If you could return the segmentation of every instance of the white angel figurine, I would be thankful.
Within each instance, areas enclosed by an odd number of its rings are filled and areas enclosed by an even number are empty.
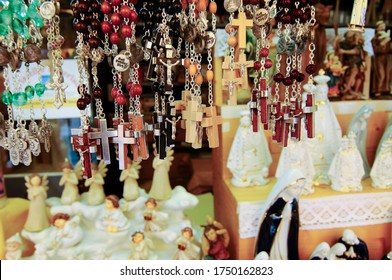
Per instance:
[[[77,173],[73,171],[73,166],[69,163],[68,159],[66,159],[62,167],[63,176],[61,178],[59,184],[60,186],[64,186],[64,189],[61,196],[61,201],[63,205],[69,205],[76,201],[80,201],[80,196],[78,186],[79,180],[80,178],[81,180],[81,171],[79,179],[78,177]]]
[[[156,200],[152,198],[149,198],[145,203],[145,207],[146,209],[143,214],[145,223],[144,230],[148,232],[148,231],[157,232],[162,230],[166,225],[167,220],[168,218],[168,214],[163,212],[158,211],[157,208],[158,206]]]
[[[126,230],[131,226],[128,220],[120,209],[119,206],[119,198],[115,195],[110,195],[105,198],[106,203],[105,204],[106,209],[99,218],[96,223],[96,228],[100,230],[105,230],[113,233]]]
[[[46,206],[46,202],[48,186],[48,181],[47,176],[42,177],[38,174],[34,174],[30,176],[25,176],[28,198],[30,201],[28,216],[24,226],[24,229],[29,232],[39,232],[49,227],[50,226],[48,214]]]
[[[305,184],[303,188],[302,194],[305,195],[311,194],[314,192],[313,181],[315,170],[313,165],[312,158],[308,149],[307,142],[306,144],[307,139],[303,139],[300,141],[296,141],[290,140],[287,147],[283,148],[280,156],[275,176],[276,178],[280,178],[283,175],[289,170],[294,169],[299,169],[304,176],[305,180]]]
[[[174,149],[169,148],[165,159],[160,159],[158,154],[155,153],[155,158],[153,159],[153,163],[154,173],[151,188],[148,195],[156,200],[168,200],[171,196],[172,190],[169,177],[169,173],[170,167],[174,158],[173,153],[174,155]]]
[[[392,136],[382,143],[380,151],[377,155],[375,161],[371,170],[370,176],[372,180],[372,187],[379,189],[385,189],[392,188]]]
[[[331,247],[329,252],[328,255],[327,259],[330,260],[346,260],[346,257],[345,259],[344,254],[346,250],[346,249],[345,245],[341,243],[336,243]]]
[[[23,243],[19,233],[16,233],[16,234],[12,236],[6,240],[5,248],[6,250],[5,259],[8,260],[20,260],[22,256],[23,250]]]
[[[326,260],[328,259],[328,255],[330,251],[330,245],[326,242],[321,242],[312,253],[310,257],[310,260]]]
[[[194,239],[193,235],[193,231],[191,227],[186,227],[181,230],[181,235],[176,241],[177,246],[177,250],[173,258],[175,260],[198,260],[200,259],[201,249]]]
[[[129,259],[134,260],[145,260],[149,259],[151,250],[154,248],[153,243],[150,239],[146,237],[144,233],[140,231],[137,231],[132,235],[131,240],[131,254],[129,258]]]
[[[331,181],[331,185],[332,189],[342,192],[349,192],[362,191],[362,186],[361,182],[364,175],[364,169],[361,156],[357,148],[355,141],[355,135],[351,132],[346,138],[346,136],[342,138],[341,147],[340,147],[331,164],[328,175]]]
[[[87,201],[89,205],[93,205],[93,206],[101,204],[105,201],[105,195],[103,187],[104,183],[104,179],[108,170],[105,165],[104,161],[100,161],[99,165],[93,164],[92,167],[92,177],[87,179],[85,182],[85,186],[90,188],[87,194]]]
[[[132,201],[137,199],[140,195],[140,190],[139,185],[137,181],[138,178],[139,180],[139,170],[141,169],[141,165],[137,162],[132,162],[130,158],[128,158],[128,167],[121,172],[120,178],[120,182],[124,182],[123,195],[124,199],[127,201]]]
[[[51,243],[53,249],[64,249],[73,247],[81,242],[83,238],[83,231],[80,225],[80,219],[77,215],[71,218],[68,214],[62,213],[58,213],[53,216],[51,220],[52,224],[55,228],[51,236],[52,244]]]
[[[272,158],[269,149],[267,141],[263,131],[253,132],[250,116],[250,110],[243,110],[241,114],[240,124],[238,128],[230,150],[227,165],[233,176],[231,180],[234,187],[243,187],[259,185],[266,185],[269,181],[268,179],[269,167],[272,162]]]

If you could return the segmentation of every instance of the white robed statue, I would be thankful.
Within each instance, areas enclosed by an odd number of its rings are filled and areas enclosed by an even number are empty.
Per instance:
[[[269,171],[269,167],[272,162],[272,158],[269,149],[267,141],[263,131],[253,132],[250,116],[250,110],[243,110],[241,114],[240,124],[237,130],[229,155],[227,165],[233,176],[231,181],[234,187],[243,187],[268,184],[269,180],[267,179]]]
[[[377,155],[375,161],[371,170],[370,176],[372,180],[372,187],[379,189],[385,189],[392,188],[392,132],[389,138],[383,142],[380,151]]]
[[[342,192],[349,192],[362,191],[362,186],[361,182],[364,175],[365,174],[361,155],[356,145],[355,140],[355,135],[351,132],[346,138],[346,136],[342,138],[341,146],[338,151],[333,160],[329,170],[329,177],[331,181],[331,185],[332,189]]]
[[[315,137],[307,140],[307,142],[312,159],[315,173],[314,178],[314,183],[317,185],[325,184],[329,186],[330,182],[328,175],[328,170],[333,159],[339,148],[342,135],[342,131],[332,106],[328,98],[328,87],[327,83],[331,78],[325,75],[324,76],[324,71],[320,70],[319,75],[314,78],[317,84],[315,88],[315,96],[318,109],[315,113],[315,121],[317,125],[315,127]],[[309,85],[308,83],[304,88]]]

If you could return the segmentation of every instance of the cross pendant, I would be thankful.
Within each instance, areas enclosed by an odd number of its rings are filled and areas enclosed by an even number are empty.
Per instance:
[[[254,61],[247,61],[246,54],[243,52],[242,51],[239,55],[239,59],[238,60],[235,64],[239,69],[240,70],[241,78],[243,78],[242,87],[243,89],[247,89],[248,87],[248,74],[247,68],[253,67],[254,65]]]
[[[110,141],[109,139],[117,136],[117,130],[111,129],[107,127],[107,120],[102,118],[101,118],[99,119],[98,120],[98,125],[97,129],[94,130],[89,132],[89,138],[93,140],[99,140],[100,148],[102,152],[102,157],[104,161],[105,164],[110,164],[111,161],[110,156],[110,147],[109,143]]]
[[[90,141],[89,134],[89,128],[85,129],[71,129],[72,139],[71,137],[71,142],[73,146],[73,150],[79,152],[83,173],[83,178],[90,178],[92,175],[91,160],[92,162],[91,154],[97,151],[96,141]]]
[[[283,120],[282,133],[282,142],[284,147],[287,147],[288,143],[289,136],[291,124],[292,124],[292,119],[290,115],[290,104],[284,104],[282,107]]]
[[[314,101],[314,97],[312,93],[307,93],[306,97],[306,101],[305,105],[306,105],[303,110],[303,112],[305,115],[305,124],[308,138],[314,138],[315,136],[315,119],[314,115],[317,110],[317,106]]]
[[[165,128],[164,117],[161,112],[155,112],[153,113],[153,117],[154,125],[153,123],[154,129],[154,134],[155,140],[156,150],[159,155],[160,159],[164,159],[166,156],[166,133]]]
[[[186,120],[186,134],[185,141],[188,143],[192,143],[196,141],[196,137],[198,137],[197,132],[197,122],[201,122],[203,117],[203,110],[200,105],[200,101],[199,103],[198,100],[192,99],[193,100],[189,101],[186,110],[182,111],[182,118]]]
[[[214,106],[210,106],[205,109],[205,114],[207,115],[203,118],[202,123],[202,127],[206,128],[209,145],[210,148],[214,148],[219,147],[219,127],[222,123],[222,116],[218,116],[216,111],[216,107]]]
[[[291,105],[291,113],[293,120],[291,130],[291,137],[292,139],[301,140],[301,132],[302,124],[301,126],[303,114],[302,113],[301,105],[302,99],[292,98],[290,99]]]
[[[234,27],[238,27],[238,33],[237,31],[238,41],[238,48],[241,49],[246,49],[246,28],[251,27],[253,27],[253,20],[248,20],[246,16],[245,12],[241,11],[238,14],[238,18],[232,20],[232,26]]]
[[[118,148],[118,152],[119,168],[121,170],[123,170],[127,168],[128,160],[128,145],[133,145],[136,143],[134,137],[131,137],[131,132],[127,129],[127,125],[125,124],[119,124],[117,127],[117,136],[111,139],[113,143],[117,144]]]
[[[261,123],[266,124],[268,121],[268,97],[267,82],[265,78],[261,78],[260,81],[260,92],[258,97],[259,99],[260,113],[260,117]]]
[[[140,158],[144,160],[148,159],[149,155],[147,143],[146,138],[145,126],[144,124],[143,115],[137,115],[132,117],[132,130],[134,134],[134,137],[136,141],[136,145],[132,145],[133,160],[137,162],[140,162]]]
[[[273,129],[272,136],[272,140],[277,143],[281,143],[282,139],[283,116],[283,115],[281,111],[281,102],[279,101],[277,101],[272,104],[272,108],[271,112],[273,115],[273,124],[272,122]]]
[[[259,94],[259,90],[256,88],[255,87],[252,91],[250,106],[251,115],[252,127],[253,132],[258,132],[258,110],[257,103]]]

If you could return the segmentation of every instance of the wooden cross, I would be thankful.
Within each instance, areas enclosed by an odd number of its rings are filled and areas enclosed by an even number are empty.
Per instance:
[[[272,130],[272,140],[277,143],[281,143],[282,139],[282,133],[283,119],[283,115],[281,111],[281,102],[277,101],[272,104],[271,114],[272,114],[271,126]]]
[[[282,107],[283,120],[282,133],[282,142],[284,147],[287,147],[289,138],[290,128],[292,124],[292,119],[290,115],[290,104],[284,104]]]
[[[258,132],[258,113],[257,102],[259,94],[259,90],[256,88],[255,87],[252,91],[252,94],[250,104],[251,117],[252,125],[253,132]]]
[[[238,68],[240,71],[241,76],[243,79],[242,86],[240,86],[244,89],[248,89],[248,73],[247,68],[253,67],[254,66],[254,62],[253,60],[249,61],[247,61],[246,55],[243,51],[239,54],[239,58],[237,62],[235,62],[235,64]]]
[[[112,129],[108,129],[107,124],[107,120],[105,119],[100,118],[98,121],[99,127],[98,125],[97,130],[89,132],[89,138],[94,140],[98,138],[100,146],[102,153],[102,157],[104,161],[105,164],[110,164],[111,161],[110,156],[110,152],[109,139],[117,136],[117,130]]]
[[[117,136],[112,138],[112,142],[118,145],[118,149],[119,167],[120,170],[123,170],[127,168],[128,160],[128,145],[132,145],[136,143],[135,138],[131,137],[131,132],[127,129],[127,125],[122,123],[118,125],[117,130]]]
[[[71,137],[71,142],[73,146],[73,150],[79,152],[83,173],[83,178],[89,178],[92,176],[91,159],[92,161],[91,154],[96,152],[97,148],[96,145],[96,141],[90,141],[88,129],[71,129],[72,139]]]
[[[183,90],[182,93],[182,99],[177,101],[175,101],[175,106],[176,110],[180,110],[181,111],[186,110],[188,102],[192,100],[192,99],[197,100],[200,104],[201,102],[201,96],[192,96],[191,92],[188,90]],[[183,115],[180,122],[180,126],[182,129],[186,129],[186,118],[185,120]]]
[[[192,100],[188,102],[188,105],[186,109],[182,111],[182,118],[186,120],[186,134],[185,141],[188,143],[192,143],[196,141],[197,131],[197,126],[196,128],[197,122],[201,122],[203,117],[203,111],[201,108],[200,103],[198,100],[192,99]]]
[[[222,124],[222,116],[218,116],[216,111],[216,107],[214,106],[210,106],[205,109],[205,114],[207,115],[203,118],[202,123],[202,127],[206,128],[209,145],[210,148],[214,148],[219,147],[219,130],[218,126]]]
[[[246,47],[246,28],[249,27],[253,27],[253,20],[248,20],[245,12],[240,12],[238,13],[238,17],[237,19],[233,19],[232,24],[233,27],[238,27],[238,48],[241,49],[245,49]]]
[[[308,138],[314,138],[315,134],[315,124],[314,126],[315,117],[314,115],[317,110],[317,105],[315,105],[315,102],[314,97],[312,93],[307,93],[305,106],[303,110],[304,115],[305,113],[305,118],[306,122],[305,123],[307,131],[307,134]]]
[[[301,105],[302,101],[299,97],[299,99],[295,98],[291,98],[290,100],[291,104],[291,113],[293,121],[292,120],[291,134],[291,138],[293,139],[300,140],[301,138],[301,130],[302,126],[301,124],[303,115],[302,112]]]
[[[141,115],[135,115],[137,116],[133,116],[131,123],[132,123],[132,129],[136,141],[136,145],[132,145],[133,160],[139,163],[140,159],[140,158],[144,160],[148,159],[149,155],[146,140],[145,128],[144,123],[143,116]]]
[[[237,73],[238,65],[233,64],[234,68],[232,70],[230,67],[231,60],[229,56],[226,56],[222,65],[223,73],[223,77],[222,82],[223,90],[227,90],[229,91],[230,105],[233,106],[237,105],[237,94],[238,86],[243,84],[243,80],[241,77],[237,77]]]

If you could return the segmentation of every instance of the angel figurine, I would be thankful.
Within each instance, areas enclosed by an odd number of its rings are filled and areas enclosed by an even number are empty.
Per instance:
[[[55,229],[52,233],[51,239],[52,241],[52,250],[70,248],[80,243],[83,238],[83,231],[80,225],[80,219],[77,215],[71,218],[68,214],[62,213],[57,213],[52,217],[51,222]]]
[[[168,200],[171,196],[172,190],[169,177],[169,173],[170,167],[174,158],[173,153],[174,155],[174,150],[170,148],[167,151],[167,155],[165,159],[160,159],[158,154],[155,153],[155,157],[153,160],[154,175],[153,176],[152,185],[149,194],[150,197],[156,200]]]
[[[245,110],[241,112],[240,125],[237,130],[235,137],[230,150],[227,165],[233,176],[231,181],[234,187],[243,187],[268,184],[269,180],[267,179],[269,171],[269,167],[272,162],[272,158],[269,149],[267,140],[262,130],[256,133],[253,132],[250,116],[250,110]]]
[[[342,139],[341,145],[331,164],[328,174],[331,181],[331,185],[332,189],[342,192],[349,192],[362,191],[362,186],[361,182],[364,175],[364,169],[361,156],[357,148],[355,141],[355,135],[351,132],[348,137],[344,136]]]
[[[370,176],[372,180],[372,187],[379,189],[385,189],[392,188],[392,171],[391,173],[392,167],[392,136],[382,143],[380,152],[377,155],[370,173]]]
[[[126,230],[130,227],[130,223],[121,210],[120,211],[119,198],[115,195],[110,195],[105,197],[105,205],[106,209],[96,222],[96,228],[101,230],[105,230],[113,233]]]
[[[85,186],[90,188],[87,194],[87,201],[89,205],[93,205],[93,206],[101,204],[105,201],[105,195],[103,187],[104,183],[104,179],[108,170],[105,165],[104,161],[100,161],[99,165],[93,164],[92,167],[92,177],[87,179],[85,182]]]
[[[169,215],[163,212],[157,211],[158,204],[154,198],[149,198],[145,203],[145,207],[146,209],[144,213],[143,212],[145,224],[144,230],[147,231],[157,232],[162,230],[163,226],[164,228]]]
[[[130,201],[136,200],[140,195],[140,189],[138,184],[137,179],[139,179],[139,170],[141,169],[141,165],[137,162],[132,162],[130,158],[128,158],[128,163],[127,168],[122,171],[120,177],[120,182],[124,182],[123,196],[125,200]]]
[[[69,205],[76,201],[79,201],[80,199],[79,189],[78,188],[79,180],[81,179],[82,175],[81,171],[79,177],[73,170],[73,168],[68,159],[66,159],[62,166],[62,169],[63,175],[60,180],[59,184],[60,186],[64,186],[64,189],[61,196],[61,201],[63,205]]]
[[[5,259],[8,260],[20,260],[22,256],[23,250],[23,243],[19,233],[16,233],[16,234],[12,236],[6,240],[5,248],[6,250]]]
[[[176,240],[177,246],[177,250],[173,258],[175,260],[199,260],[200,258],[200,248],[194,239],[193,234],[193,230],[189,227],[184,227],[181,232],[181,236]]]
[[[46,206],[46,202],[48,186],[48,181],[47,176],[42,177],[38,174],[34,174],[30,176],[25,176],[25,184],[27,188],[28,198],[30,201],[28,216],[24,226],[24,229],[29,232],[39,232],[49,227],[50,226],[48,214]]]
[[[129,259],[134,260],[145,260],[149,259],[151,250],[153,249],[153,241],[146,237],[144,233],[140,231],[137,231],[132,235],[131,240],[131,254],[129,258]]]
[[[202,251],[204,259],[209,260],[225,260],[229,259],[230,255],[228,250],[228,246],[230,241],[230,237],[227,231],[222,224],[216,221],[209,217],[207,217],[207,226],[205,224],[202,239]]]

